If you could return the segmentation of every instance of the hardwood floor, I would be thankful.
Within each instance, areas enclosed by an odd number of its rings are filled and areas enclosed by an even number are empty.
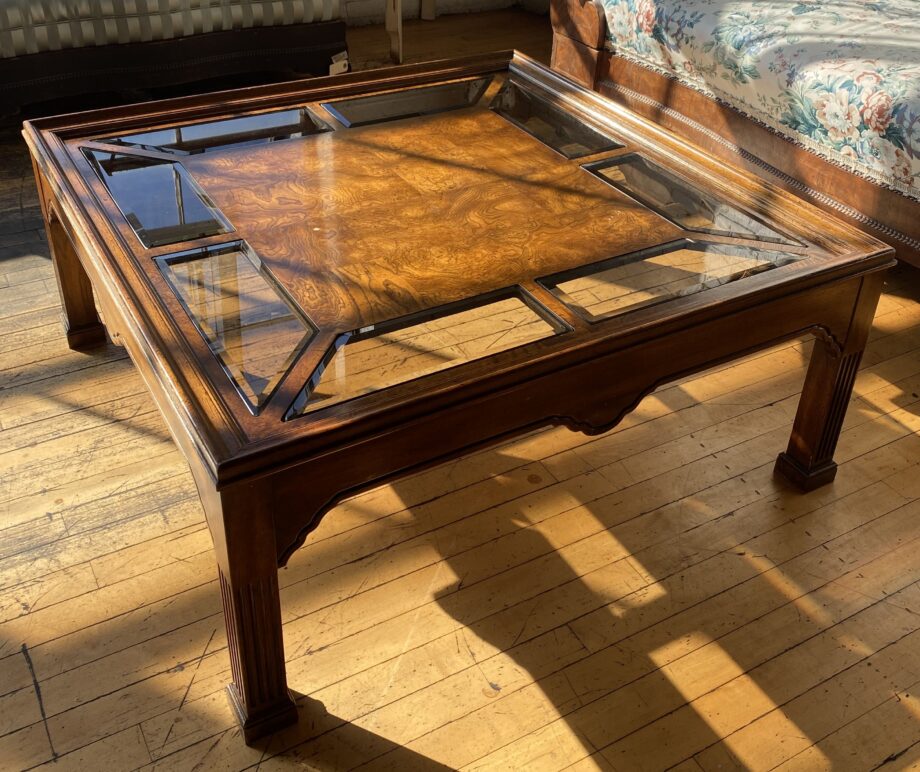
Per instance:
[[[12,130],[0,136],[0,726],[0,768],[65,770],[420,769],[532,770],[907,769],[920,764],[920,273],[904,267],[890,276],[836,457],[841,467],[835,484],[803,496],[772,480],[773,460],[788,438],[810,344],[798,340],[654,392],[616,430],[595,439],[551,429],[357,497],[332,512],[280,576],[290,685],[306,696],[300,724],[257,749],[244,746],[223,691],[229,672],[215,562],[191,478],[122,349],[109,346],[89,356],[68,350],[58,320],[58,302],[25,151]],[[441,36],[418,43],[448,55],[470,49],[481,16],[436,21]],[[520,14],[505,38],[540,35],[535,23]],[[491,46],[494,26],[480,24]]]

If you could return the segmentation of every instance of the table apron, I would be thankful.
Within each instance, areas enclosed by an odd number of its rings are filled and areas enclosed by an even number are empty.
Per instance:
[[[840,359],[845,355],[856,308],[867,303],[869,324],[878,298],[883,274],[877,273],[840,280],[757,305],[621,349],[614,349],[575,365],[477,398],[458,402],[423,417],[398,423],[386,430],[284,467],[270,474],[279,565],[283,565],[317,525],[325,513],[343,498],[547,425],[561,425],[593,436],[615,427],[650,392],[664,384],[809,332],[817,336],[821,347]]]

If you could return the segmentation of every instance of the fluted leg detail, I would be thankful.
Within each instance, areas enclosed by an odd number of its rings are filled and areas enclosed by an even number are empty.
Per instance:
[[[811,361],[788,449],[779,455],[775,470],[802,490],[811,490],[831,482],[836,475],[837,466],[833,458],[863,351],[844,356],[826,350],[827,346],[818,340]]]
[[[287,687],[281,626],[281,619],[276,571],[261,580],[234,585],[221,570],[220,581],[231,663],[232,682],[228,687],[231,699],[248,742],[296,721],[297,711]]]
[[[219,497],[202,497],[210,503],[206,507],[216,549],[232,676],[228,691],[247,743],[297,721],[297,710],[286,681],[277,562],[270,486],[239,484],[220,491]]]
[[[876,274],[866,277],[855,300],[849,327],[840,341],[831,336],[823,336],[816,340],[788,447],[777,459],[775,471],[801,489],[808,491],[831,482],[836,475],[837,466],[833,458],[881,290],[882,277]]]

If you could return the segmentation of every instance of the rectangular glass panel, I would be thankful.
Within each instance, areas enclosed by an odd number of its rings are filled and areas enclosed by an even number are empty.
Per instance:
[[[248,403],[255,409],[264,404],[312,336],[313,330],[259,267],[258,259],[241,241],[237,243],[156,258],[159,267],[211,349]]]
[[[801,255],[752,249],[734,245],[687,244],[653,254],[643,253],[619,258],[542,281],[560,299],[590,319],[605,318],[733,282],[802,259]]]
[[[638,155],[630,155],[616,160],[586,167],[601,178],[661,213],[685,229],[719,235],[736,236],[783,243],[796,243],[771,228],[734,207],[697,188],[656,164]]]
[[[479,100],[491,81],[489,77],[472,80],[459,81],[435,86],[408,89],[323,103],[323,107],[331,113],[346,127],[350,127],[447,111],[471,106]]]
[[[517,296],[509,296],[469,308],[417,320],[399,321],[367,328],[340,336],[289,411],[288,418],[331,405],[554,335],[565,330],[561,323],[550,317],[545,318]]]
[[[200,153],[217,148],[255,144],[305,136],[331,130],[331,127],[305,108],[300,108],[187,125],[98,140],[107,143],[138,147],[156,151],[190,154]]]
[[[509,82],[496,97],[491,106],[493,110],[509,121],[568,158],[573,158],[622,147],[622,145],[573,115],[513,82]]]
[[[115,202],[142,242],[148,248],[175,243],[226,232],[232,228],[181,164],[169,161],[124,153],[111,153],[84,148],[84,153],[107,188]]]

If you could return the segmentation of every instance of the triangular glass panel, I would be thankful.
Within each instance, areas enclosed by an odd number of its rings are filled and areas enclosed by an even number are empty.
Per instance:
[[[539,281],[543,285],[588,320],[595,321],[700,292],[749,277],[803,259],[804,255],[757,249],[731,244],[707,244],[684,241],[580,267]]]
[[[208,247],[156,258],[160,269],[199,331],[245,400],[255,412],[266,403],[277,386],[314,335],[315,330],[262,267],[258,258],[244,242],[237,242],[215,247]]]
[[[798,244],[795,240],[788,238],[754,217],[702,190],[641,155],[631,154],[612,160],[590,164],[585,167],[606,182],[628,194],[687,230],[712,234],[788,244]]]
[[[352,127],[443,112],[472,106],[480,99],[491,81],[491,76],[472,80],[461,80],[433,86],[411,88],[323,103],[323,107],[346,127]]]
[[[147,248],[176,243],[227,232],[232,228],[200,187],[180,163],[128,153],[114,153],[84,148],[83,152],[106,187],[118,207],[136,233],[143,245]]]
[[[312,135],[332,130],[330,126],[306,108],[291,109],[183,125],[115,137],[102,138],[96,141],[136,147],[148,150],[186,155],[206,152],[217,149],[265,143]]]
[[[565,332],[569,328],[529,296],[519,291],[511,290],[449,305],[343,334],[338,338],[289,410],[286,418],[291,418],[398,384]]]
[[[624,146],[594,127],[514,81],[509,81],[495,98],[490,106],[495,112],[516,126],[568,158],[576,158]]]

